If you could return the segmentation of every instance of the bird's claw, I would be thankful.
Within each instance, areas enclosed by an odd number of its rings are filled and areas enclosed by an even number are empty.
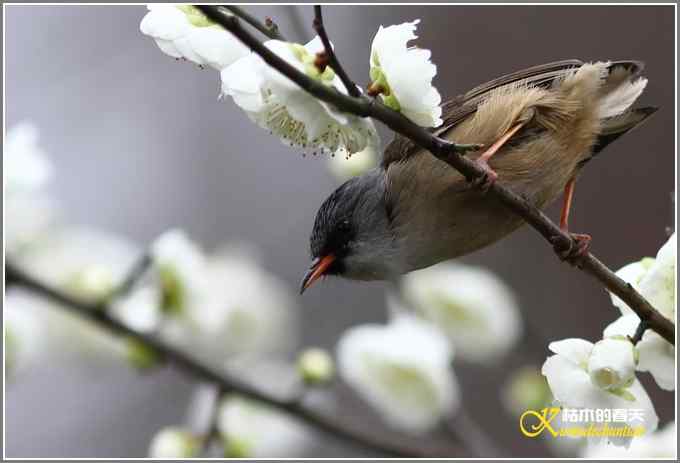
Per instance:
[[[578,265],[580,261],[588,252],[592,237],[587,234],[583,234],[569,233],[571,238],[566,245],[561,235],[557,235],[550,239],[554,249],[560,259],[568,262],[573,265]]]
[[[498,174],[491,168],[485,160],[478,160],[474,162],[476,162],[478,166],[484,170],[484,174],[475,179],[470,182],[472,186],[479,189],[483,193],[488,192],[492,185],[496,182],[498,178]]]

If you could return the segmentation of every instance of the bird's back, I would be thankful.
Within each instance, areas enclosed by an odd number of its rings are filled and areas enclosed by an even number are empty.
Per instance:
[[[633,65],[613,67],[608,63],[596,63],[577,66],[564,64],[559,71],[549,66],[549,77],[538,74],[529,79],[511,80],[506,85],[493,85],[497,80],[469,92],[446,111],[456,120],[441,131],[442,136],[459,143],[482,143],[488,147],[518,122],[526,122],[520,131],[490,159],[489,165],[498,173],[498,181],[522,195],[539,208],[543,208],[559,196],[566,183],[594,153],[600,138],[641,92],[644,84],[632,84],[631,77],[639,71]],[[411,151],[406,155],[398,156],[388,148],[384,164],[388,185],[388,200],[394,233],[406,256],[406,271],[428,266],[440,261],[466,254],[490,244],[512,232],[523,224],[522,220],[510,212],[492,197],[470,188],[462,175],[427,152],[406,146]]]

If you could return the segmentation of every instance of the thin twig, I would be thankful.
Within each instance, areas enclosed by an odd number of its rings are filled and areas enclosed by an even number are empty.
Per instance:
[[[315,5],[314,8],[315,17],[313,21],[313,26],[324,46],[326,56],[328,60],[328,64],[338,76],[347,90],[348,94],[353,97],[358,97],[362,94],[341,65],[335,53],[332,45],[325,29],[322,14],[322,10],[320,5]]]
[[[114,334],[131,337],[146,345],[164,359],[193,377],[205,380],[216,385],[220,388],[267,404],[291,415],[319,430],[353,444],[389,455],[403,457],[436,457],[453,451],[457,456],[465,455],[463,448],[429,449],[412,447],[396,442],[375,438],[347,423],[343,423],[330,416],[322,414],[298,402],[275,397],[237,378],[213,369],[191,355],[176,348],[155,336],[138,332],[109,315],[109,306],[105,303],[89,304],[78,300],[45,285],[10,262],[6,262],[5,271],[5,284],[14,284],[30,290],[57,303],[58,307],[76,314],[92,322]]]
[[[487,175],[483,168],[473,161],[455,154],[472,149],[471,145],[461,145],[439,138],[427,130],[418,126],[399,113],[363,95],[356,97],[345,95],[322,84],[302,73],[266,47],[243,28],[236,17],[228,14],[219,7],[202,5],[198,7],[212,20],[227,29],[267,63],[297,84],[305,91],[325,102],[332,104],[342,111],[362,117],[370,117],[380,121],[394,131],[410,139],[463,174],[469,182]],[[650,327],[670,343],[675,345],[675,325],[658,312],[649,302],[589,252],[578,260],[578,268],[596,278],[603,286],[623,300],[642,320],[646,320]],[[522,197],[496,181],[488,190],[488,194],[500,202],[527,222],[555,247],[569,249],[577,245],[574,238],[550,220],[545,214]]]
[[[270,18],[267,18],[265,23],[263,23],[255,17],[251,15],[238,6],[232,5],[223,5],[224,8],[228,10],[234,15],[240,18],[262,33],[270,39],[273,39],[285,41],[285,39],[280,32],[278,27],[274,21]]]
[[[641,320],[637,327],[635,332],[632,338],[630,338],[631,342],[635,345],[639,343],[643,336],[645,332],[649,327],[647,321],[643,320]]]

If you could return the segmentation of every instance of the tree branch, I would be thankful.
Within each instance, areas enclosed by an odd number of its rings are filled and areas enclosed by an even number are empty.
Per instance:
[[[358,97],[362,94],[341,65],[334,51],[324,25],[321,7],[319,4],[314,6],[315,17],[313,22],[313,26],[324,46],[326,57],[327,57],[329,66],[333,69],[340,79],[351,97]]]
[[[76,314],[92,322],[114,334],[126,336],[138,340],[156,352],[160,357],[176,366],[181,371],[194,377],[202,379],[214,384],[221,390],[226,390],[267,404],[291,415],[317,429],[355,445],[397,457],[440,457],[453,451],[456,456],[464,456],[463,448],[429,449],[412,447],[400,443],[374,438],[348,424],[341,423],[332,417],[321,414],[305,406],[298,401],[278,398],[268,394],[234,377],[215,370],[204,364],[199,360],[152,335],[137,332],[118,320],[109,315],[109,307],[107,303],[90,304],[82,302],[45,285],[10,262],[6,262],[5,271],[5,282],[23,287],[33,291],[39,295],[58,303],[58,307]],[[130,274],[142,275],[137,270],[143,265],[137,264]]]
[[[202,5],[197,7],[212,20],[221,25],[240,40],[267,63],[297,84],[305,91],[325,102],[332,104],[342,111],[362,117],[370,117],[383,123],[395,132],[407,137],[463,174],[469,182],[483,177],[486,173],[477,163],[456,154],[470,149],[471,145],[459,145],[437,137],[427,130],[413,123],[402,115],[379,102],[362,95],[357,97],[342,94],[322,84],[300,72],[265,46],[242,28],[237,18],[228,14],[219,7]],[[590,253],[586,253],[578,262],[578,267],[601,282],[604,287],[621,298],[640,318],[648,323],[649,328],[654,330],[670,343],[675,345],[675,325],[653,308],[649,302]],[[515,192],[505,187],[496,181],[489,189],[488,194],[500,202],[527,222],[554,246],[565,249],[576,245],[574,239],[554,223],[541,211]]]
[[[234,15],[240,18],[259,31],[270,39],[273,39],[285,41],[285,37],[281,34],[277,25],[271,18],[266,18],[265,23],[260,22],[259,20],[238,6],[232,5],[223,5],[224,8],[228,10]]]

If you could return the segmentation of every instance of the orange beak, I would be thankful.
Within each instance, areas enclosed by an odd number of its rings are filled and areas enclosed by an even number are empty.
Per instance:
[[[300,295],[318,279],[323,276],[328,268],[336,259],[334,255],[331,254],[315,259],[312,263],[309,269],[302,280],[300,288]]]

